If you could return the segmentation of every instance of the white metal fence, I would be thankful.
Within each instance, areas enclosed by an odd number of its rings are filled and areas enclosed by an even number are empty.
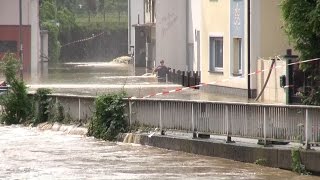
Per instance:
[[[310,106],[263,105],[265,104],[239,103],[215,102],[178,100],[152,99],[130,99],[128,102],[128,120],[131,125],[135,123],[146,126],[153,127],[157,127],[161,129],[176,130],[188,132],[194,132],[208,134],[224,135],[230,137],[241,137],[257,139],[292,142],[303,142],[309,144],[320,144],[320,107]],[[90,119],[95,108],[93,103],[95,97],[67,96],[59,95],[57,96],[53,95],[54,99],[62,104],[65,110],[76,120],[81,120]]]
[[[245,103],[212,102],[192,101],[168,100],[134,99],[129,101],[130,111],[130,123],[136,123],[147,126],[158,127],[162,129],[167,129],[201,133],[223,135],[231,137],[242,137],[278,141],[297,142],[306,141],[310,143],[316,144],[320,143],[320,107],[302,106],[268,105]]]

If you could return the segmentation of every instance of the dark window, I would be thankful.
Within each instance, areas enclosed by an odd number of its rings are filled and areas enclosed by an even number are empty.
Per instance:
[[[0,41],[0,53],[6,53],[8,52],[13,53],[17,52],[17,41]]]
[[[221,37],[210,37],[210,65],[209,70],[212,71],[222,71],[223,69],[223,38]]]

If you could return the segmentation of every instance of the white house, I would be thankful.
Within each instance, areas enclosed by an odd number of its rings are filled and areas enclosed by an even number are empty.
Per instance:
[[[150,68],[159,63],[160,60],[164,59],[167,66],[177,70],[200,70],[200,40],[201,18],[201,1],[197,0],[147,0],[141,1],[129,0],[129,46],[135,47],[135,53],[136,63],[141,66],[146,66]],[[143,4],[143,13],[141,13],[141,4]]]

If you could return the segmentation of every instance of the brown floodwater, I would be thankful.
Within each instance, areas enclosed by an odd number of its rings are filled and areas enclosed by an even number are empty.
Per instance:
[[[158,83],[155,77],[151,76],[143,76],[148,72],[150,75],[151,70],[147,70],[143,68],[136,67],[134,72],[132,64],[120,64],[112,62],[70,62],[50,66],[50,68],[43,74],[33,78],[33,79],[26,77],[25,80],[28,85],[30,91],[33,91],[38,88],[48,88],[53,89],[55,93],[82,95],[99,95],[107,93],[118,92],[123,90],[127,92],[128,96],[143,97],[148,95],[176,89],[181,87],[180,85],[168,83]],[[154,98],[165,98],[176,99],[197,100],[226,101],[241,102],[248,102],[248,99],[244,97],[238,97],[207,93],[198,90],[190,89],[185,89],[185,90],[178,92],[157,96]]]
[[[238,179],[262,179],[282,180],[287,179],[306,180],[319,179],[318,177],[308,176],[300,176],[292,172],[288,171],[249,164],[218,158],[196,155],[180,152],[161,149],[133,144],[100,141],[90,137],[75,135],[64,134],[63,132],[47,131],[40,131],[34,128],[15,126],[0,126],[0,179],[104,179],[210,179],[225,180]]]

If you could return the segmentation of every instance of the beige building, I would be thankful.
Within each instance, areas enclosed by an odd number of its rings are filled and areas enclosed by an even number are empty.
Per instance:
[[[290,47],[286,36],[281,28],[282,24],[279,4],[281,0],[250,0],[252,1],[238,0],[223,1],[215,0],[202,0],[202,11],[201,54],[202,58],[201,65],[201,81],[208,84],[201,89],[213,93],[221,93],[239,96],[250,96],[254,98],[259,94],[267,77],[268,71],[259,72],[258,70],[269,69],[271,63],[270,59],[280,55],[284,55]],[[275,62],[278,66],[271,74],[269,81],[260,99],[265,102],[286,103],[285,93],[285,89],[280,87],[280,76],[286,73],[285,61],[280,60]],[[257,71],[258,72],[249,76],[247,75]]]

